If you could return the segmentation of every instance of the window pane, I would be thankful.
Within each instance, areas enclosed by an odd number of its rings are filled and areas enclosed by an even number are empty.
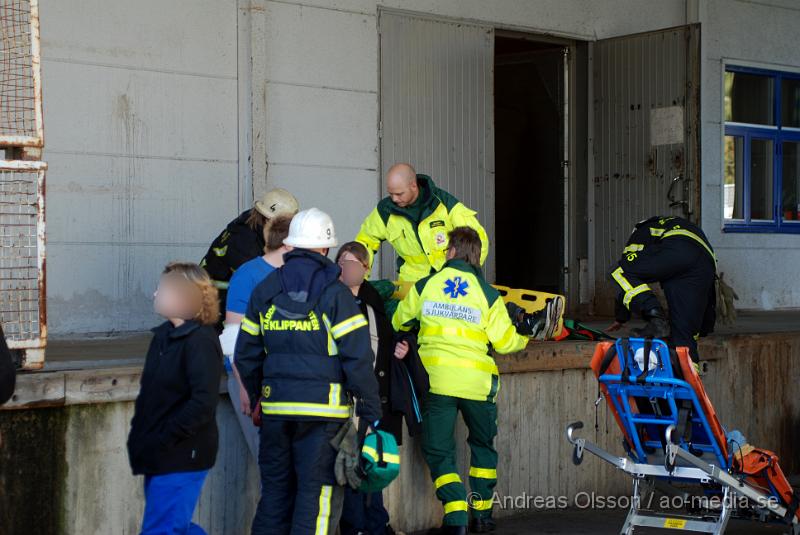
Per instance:
[[[783,216],[785,220],[795,220],[800,219],[800,176],[800,143],[796,142],[783,142],[782,198]]]
[[[784,79],[782,82],[782,125],[790,127],[800,127],[800,80],[794,79]]]
[[[773,209],[773,140],[751,139],[750,185],[751,205],[751,220],[774,220]]]
[[[743,137],[725,136],[724,156],[725,160],[724,185],[724,215],[725,219],[743,219],[743,194],[744,190],[743,181]]]
[[[734,122],[767,125],[774,125],[774,78],[766,76],[729,72],[725,72],[725,121]]]

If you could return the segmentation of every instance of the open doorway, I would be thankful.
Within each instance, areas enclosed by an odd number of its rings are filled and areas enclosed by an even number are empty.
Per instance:
[[[565,44],[512,34],[498,33],[495,38],[494,75],[495,176],[495,222],[496,280],[501,285],[558,293],[564,292],[565,202],[564,158],[565,120]]]

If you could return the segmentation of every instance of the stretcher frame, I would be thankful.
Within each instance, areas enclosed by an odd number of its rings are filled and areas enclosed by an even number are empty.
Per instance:
[[[692,453],[677,434],[675,425],[666,426],[664,441],[664,453],[660,463],[642,462],[636,453],[638,442],[630,441],[624,420],[629,415],[616,413],[617,421],[625,436],[624,442],[628,456],[624,457],[615,455],[596,444],[575,434],[584,426],[580,421],[569,424],[566,429],[566,438],[573,447],[572,460],[575,465],[580,465],[587,451],[632,477],[632,492],[628,514],[620,532],[624,535],[632,535],[637,527],[647,527],[723,535],[730,518],[742,518],[764,522],[779,522],[784,524],[791,535],[800,535],[800,525],[796,514],[790,514],[789,510],[773,496],[748,483],[743,476],[738,477],[729,467],[719,447],[707,452],[714,454],[715,462],[709,462]],[[685,514],[651,510],[643,506],[643,494],[659,491],[663,494],[688,498],[689,494],[669,484],[673,482],[716,487],[722,492],[720,507],[715,510],[689,511]],[[604,373],[597,379],[602,383],[624,380],[622,374]],[[700,407],[696,393],[690,384],[678,379],[671,379],[676,384],[681,383],[691,391],[695,409]],[[666,379],[647,376],[638,385],[646,389],[648,382],[663,384]],[[706,414],[700,416],[710,440],[716,440],[709,427]],[[745,507],[740,507],[736,496],[744,498]]]

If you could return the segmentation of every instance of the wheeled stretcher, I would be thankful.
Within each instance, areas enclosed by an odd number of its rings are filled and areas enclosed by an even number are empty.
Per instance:
[[[573,446],[573,463],[580,464],[586,451],[592,453],[631,476],[633,483],[630,509],[620,533],[631,534],[637,526],[655,527],[706,533],[723,534],[730,517],[785,524],[788,534],[800,535],[799,491],[790,486],[778,464],[778,458],[771,452],[728,440],[686,348],[670,349],[662,340],[620,339],[597,345],[591,364],[603,395],[622,432],[626,456],[617,456],[576,434],[584,425],[578,421],[567,426],[567,438]],[[652,508],[654,495],[667,497],[668,508]]]

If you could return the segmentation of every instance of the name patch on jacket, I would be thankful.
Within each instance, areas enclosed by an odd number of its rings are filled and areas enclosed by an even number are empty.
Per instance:
[[[441,220],[436,220],[431,222],[430,223],[430,228],[433,228],[445,226],[445,222]]]
[[[481,320],[481,311],[475,308],[463,305],[430,301],[424,301],[422,313],[425,316],[436,317],[455,320],[466,321],[475,324],[480,324]]]
[[[262,327],[264,331],[315,331],[320,330],[320,326],[315,317],[311,319],[297,320],[268,320],[262,322]]]

